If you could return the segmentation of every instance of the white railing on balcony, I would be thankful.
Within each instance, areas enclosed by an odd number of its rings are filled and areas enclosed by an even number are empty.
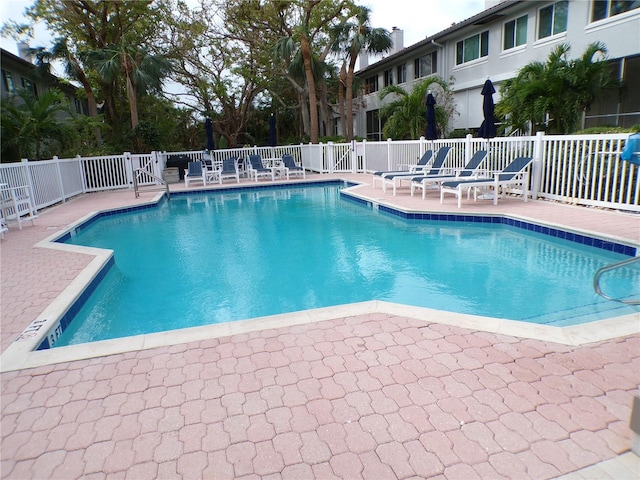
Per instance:
[[[285,154],[291,154],[297,163],[310,171],[321,173],[357,173],[396,169],[398,164],[415,164],[427,149],[436,150],[446,145],[453,148],[448,160],[449,167],[462,168],[477,150],[486,149],[490,153],[481,169],[500,170],[517,156],[530,156],[534,158],[530,173],[530,192],[533,198],[541,198],[572,204],[640,212],[640,166],[621,160],[620,155],[628,134],[552,136],[540,133],[536,136],[502,137],[489,140],[470,137],[429,141],[424,139],[409,141],[354,142],[343,144],[314,144],[268,147],[249,147],[211,151],[167,152],[154,152],[138,155],[127,153],[111,156],[81,157],[31,162],[0,164],[0,183],[5,183],[12,187],[28,185],[33,193],[36,208],[46,207],[83,193],[133,187],[133,170],[142,169],[161,179],[168,157],[183,156],[190,160],[220,160],[233,156],[243,159],[250,154],[259,154],[266,158],[278,158]]]

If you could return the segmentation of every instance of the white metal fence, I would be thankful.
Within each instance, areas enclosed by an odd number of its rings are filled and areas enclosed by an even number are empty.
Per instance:
[[[481,169],[500,170],[518,156],[534,157],[530,173],[530,191],[532,196],[566,203],[640,212],[640,166],[621,160],[619,156],[628,134],[596,135],[548,136],[541,133],[531,137],[502,137],[489,140],[468,137],[461,139],[370,142],[366,141],[343,144],[315,144],[269,147],[250,147],[212,151],[210,157],[217,161],[233,156],[244,159],[248,154],[259,154],[264,158],[279,158],[286,153],[292,155],[298,164],[318,173],[367,172],[396,169],[398,164],[415,164],[426,150],[448,146],[453,149],[449,157],[449,166],[462,168],[476,150],[485,149],[490,152]],[[210,155],[205,151],[185,152],[153,152],[141,155],[126,153],[121,155],[49,160],[43,161],[0,164],[0,183],[5,183],[12,187],[29,185],[37,208],[47,207],[81,193],[133,187],[133,170],[141,168],[160,178],[168,160],[171,156],[181,156],[191,160],[205,160]]]

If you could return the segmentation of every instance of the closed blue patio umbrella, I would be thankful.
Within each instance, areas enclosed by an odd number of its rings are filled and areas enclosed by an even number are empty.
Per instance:
[[[483,95],[483,108],[484,120],[482,123],[478,132],[478,136],[487,139],[495,137],[497,133],[495,124],[494,109],[493,93],[495,93],[495,89],[490,79],[487,79],[484,84],[481,94]]]
[[[425,138],[428,140],[434,140],[438,138],[435,109],[436,102],[434,97],[429,90],[426,101],[426,121],[427,123],[425,133]]]
[[[276,130],[276,120],[274,114],[272,113],[269,118],[269,146],[274,147],[277,145]]]
[[[215,148],[215,144],[213,135],[213,131],[212,122],[210,118],[207,118],[205,122],[206,140],[206,150],[214,150]]]

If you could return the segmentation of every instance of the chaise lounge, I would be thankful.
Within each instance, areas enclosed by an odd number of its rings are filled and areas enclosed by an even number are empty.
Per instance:
[[[239,183],[238,157],[232,157],[223,160],[221,166],[219,170],[213,170],[213,179],[217,180],[219,184],[222,184],[224,179],[235,178],[237,183]]]
[[[188,167],[185,171],[184,179],[185,183],[185,187],[189,187],[192,182],[202,182],[205,187],[206,185],[206,177],[207,173],[205,167],[204,169],[201,161],[192,161],[188,163]]]
[[[372,178],[372,185],[375,189],[377,179],[381,181],[384,189],[384,177],[388,175],[406,173],[413,174],[417,174],[425,168],[433,156],[433,150],[427,150],[421,157],[416,165],[400,164],[399,163],[398,168],[406,165],[408,167],[405,169],[399,170],[381,171],[374,171]]]
[[[293,156],[286,154],[282,156],[282,161],[284,165],[284,171],[288,181],[291,175],[302,175],[303,178],[306,179],[306,173],[304,168],[297,165],[294,160]]]
[[[484,150],[480,150],[475,152],[471,159],[462,170],[457,171],[451,174],[418,176],[411,177],[411,196],[413,196],[416,189],[422,189],[422,198],[425,199],[426,191],[429,185],[438,185],[445,181],[451,181],[457,179],[465,179],[474,178],[477,174],[477,169],[487,156],[488,152]]]
[[[259,176],[267,176],[271,177],[271,181],[275,181],[275,172],[273,168],[267,168],[263,165],[261,156],[256,154],[247,156],[247,173],[250,178],[254,178],[257,183]]]
[[[451,151],[451,147],[441,147],[438,152],[429,170],[424,169],[424,173],[420,175],[425,177],[443,175],[444,173],[443,168]],[[385,176],[382,178],[383,186],[383,191],[386,191],[386,185],[389,184],[393,186],[393,194],[395,197],[397,187],[401,186],[403,180],[409,181],[413,178],[415,178],[417,172],[412,173],[396,173]]]
[[[533,159],[530,157],[519,157],[514,160],[501,171],[494,174],[493,178],[481,178],[443,182],[440,187],[440,202],[442,205],[445,193],[451,193],[457,196],[458,200],[458,208],[461,208],[462,193],[466,188],[468,199],[472,189],[474,192],[474,201],[477,201],[477,193],[479,188],[492,188],[493,204],[497,206],[500,187],[504,187],[522,186],[524,201],[527,202],[528,193],[529,173],[527,168]]]

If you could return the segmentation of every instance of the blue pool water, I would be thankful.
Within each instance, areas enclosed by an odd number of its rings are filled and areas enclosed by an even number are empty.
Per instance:
[[[175,196],[154,208],[102,217],[68,238],[67,243],[114,249],[115,262],[55,345],[60,346],[377,299],[449,311],[562,326],[640,311],[596,296],[591,281],[598,267],[627,258],[620,254],[508,226],[466,222],[426,221],[406,220],[340,197],[338,186],[316,185],[302,188],[245,190],[234,193],[215,192]],[[640,268],[627,268],[602,279],[605,292],[625,297],[638,294]]]

